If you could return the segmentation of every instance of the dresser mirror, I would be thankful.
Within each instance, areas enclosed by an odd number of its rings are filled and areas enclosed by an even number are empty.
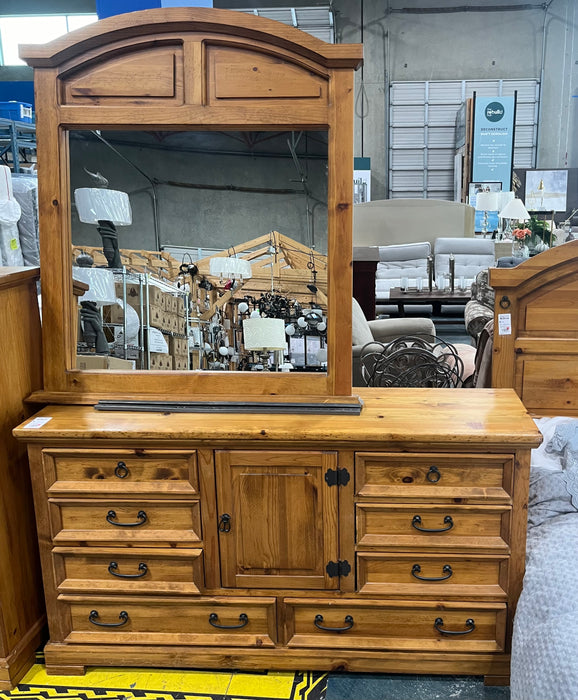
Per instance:
[[[35,69],[43,306],[44,390],[36,394],[39,401],[91,403],[104,399],[204,400],[208,397],[268,397],[272,400],[351,398],[351,238],[353,179],[353,71],[361,64],[361,46],[326,44],[305,33],[269,20],[231,11],[196,8],[165,8],[107,18],[47,44],[21,47],[21,56]],[[84,297],[97,271],[119,270],[105,300]],[[119,215],[94,207],[112,191],[118,193]],[[255,312],[270,324],[254,324]],[[170,352],[158,352],[161,339]],[[282,353],[289,338],[289,355]]]
[[[90,284],[78,307],[77,367],[107,369],[189,371],[250,371],[256,383],[263,371],[326,373],[327,357],[327,131],[165,131],[69,130],[71,221],[73,278]],[[279,349],[253,347],[243,328],[270,328],[278,335],[264,340]]]

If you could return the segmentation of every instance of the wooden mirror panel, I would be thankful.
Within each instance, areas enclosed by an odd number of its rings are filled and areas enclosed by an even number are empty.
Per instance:
[[[167,8],[119,15],[88,26],[43,46],[24,46],[20,54],[35,70],[40,201],[41,268],[43,299],[44,390],[37,397],[52,402],[91,403],[101,398],[147,397],[189,400],[201,397],[325,397],[351,397],[351,241],[353,149],[353,72],[361,63],[362,54],[360,45],[331,45],[273,21],[231,11],[193,8]],[[241,131],[245,132],[318,130],[327,132],[327,265],[328,269],[327,372],[322,374],[263,373],[257,382],[249,373],[207,372],[202,373],[76,370],[76,325],[71,273],[71,217],[69,139],[70,130],[161,131]]]

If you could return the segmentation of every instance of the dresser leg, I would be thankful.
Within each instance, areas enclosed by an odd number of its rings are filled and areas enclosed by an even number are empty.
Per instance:
[[[484,686],[508,686],[510,683],[510,675],[485,675],[484,678]]]
[[[70,676],[81,676],[85,675],[86,667],[83,665],[55,665],[47,663],[46,666],[46,671],[47,675]]]

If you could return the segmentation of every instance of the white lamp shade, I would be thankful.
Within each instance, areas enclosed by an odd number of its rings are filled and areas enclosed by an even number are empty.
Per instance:
[[[479,211],[498,211],[499,207],[499,193],[493,192],[481,192],[476,195],[476,202],[475,209]]]
[[[79,188],[74,191],[76,208],[80,219],[83,223],[96,224],[100,221],[111,221],[114,225],[126,226],[132,224],[132,214],[128,194],[124,192],[100,188]]]
[[[74,279],[85,283],[89,285],[89,289],[79,298],[79,302],[84,302],[89,301],[96,302],[102,306],[115,304],[118,300],[115,292],[114,275],[112,271],[106,268],[78,267],[72,267],[72,275]]]
[[[526,221],[531,218],[523,203],[520,199],[514,199],[509,201],[499,213],[499,218],[504,219],[515,219],[521,221]]]
[[[210,274],[216,276],[228,279],[249,279],[253,276],[250,261],[240,258],[230,257],[215,257],[210,259],[209,264]]]
[[[501,212],[507,204],[509,202],[515,199],[515,193],[512,191],[506,191],[498,193],[499,206],[497,211]]]
[[[250,318],[243,320],[243,326],[244,346],[246,350],[284,350],[286,346],[284,321],[282,319],[266,318]]]

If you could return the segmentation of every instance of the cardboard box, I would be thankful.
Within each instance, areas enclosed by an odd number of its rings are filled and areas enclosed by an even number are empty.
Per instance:
[[[76,369],[87,370],[113,369],[126,370],[135,370],[135,361],[103,355],[77,355],[76,360]]]
[[[172,336],[168,338],[169,348],[169,353],[174,357],[186,357],[188,353],[188,344],[186,338],[179,338]]]
[[[173,369],[179,371],[184,371],[189,369],[188,362],[188,357],[184,356],[175,356],[172,358],[173,362]]]
[[[172,358],[169,354],[161,353],[150,353],[150,370],[172,370],[173,366]]]

